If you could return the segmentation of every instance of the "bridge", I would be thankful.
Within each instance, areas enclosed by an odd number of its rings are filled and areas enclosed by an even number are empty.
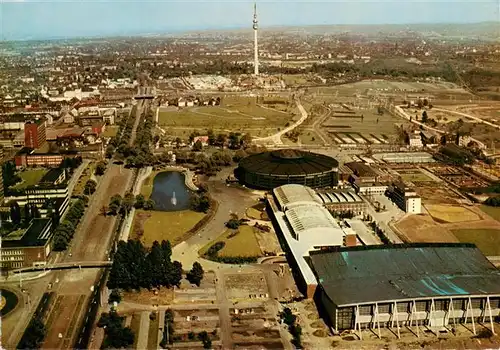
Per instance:
[[[40,266],[35,266],[22,268],[10,271],[12,273],[17,274],[27,272],[32,272],[54,270],[79,269],[88,268],[99,268],[108,267],[112,265],[112,261],[83,261],[79,262],[67,262],[51,264]]]

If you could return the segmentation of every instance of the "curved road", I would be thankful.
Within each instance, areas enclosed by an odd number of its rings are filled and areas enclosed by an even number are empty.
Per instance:
[[[302,116],[301,117],[298,121],[273,135],[261,138],[257,138],[253,139],[253,141],[262,142],[272,142],[277,145],[283,145],[283,143],[281,139],[281,136],[293,130],[300,125],[307,119],[308,115],[306,111],[302,105],[299,99],[295,99],[296,104]]]

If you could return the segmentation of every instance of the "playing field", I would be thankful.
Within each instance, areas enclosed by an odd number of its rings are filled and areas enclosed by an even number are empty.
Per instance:
[[[402,170],[398,169],[397,173],[398,172],[403,180],[403,181],[416,182],[433,182],[434,180],[417,169]]]
[[[254,232],[255,228],[247,225],[243,225],[238,228],[238,232],[234,235],[234,230],[228,229],[216,239],[205,246],[199,251],[200,255],[204,255],[209,248],[216,242],[222,241],[226,246],[218,252],[218,256],[227,257],[250,257],[261,256],[262,252],[261,250]]]
[[[476,221],[481,219],[479,215],[468,209],[460,206],[442,205],[436,204],[431,205],[425,205],[425,207],[429,213],[433,218],[439,222],[450,223],[466,222],[471,221]]]
[[[119,127],[117,126],[106,126],[105,130],[102,134],[103,137],[113,137],[117,134]]]
[[[465,243],[474,243],[481,251],[484,255],[489,256],[500,256],[500,230],[496,229],[458,229],[452,231],[459,241]]]
[[[23,181],[19,183],[12,188],[16,189],[23,189],[27,187],[37,185],[42,178],[48,171],[45,169],[33,169],[31,170],[27,170],[20,173],[19,175],[22,180]]]
[[[254,97],[234,96],[229,96],[223,98],[220,106],[207,106],[180,108],[161,108],[159,112],[158,122],[161,128],[165,130],[168,135],[180,136],[179,131],[189,130],[188,134],[194,130],[203,130],[212,129],[216,131],[249,133],[253,136],[263,137],[277,132],[279,128],[283,128],[288,124],[300,118],[299,113],[294,103],[290,104],[289,103],[283,104],[281,100],[277,100],[278,104],[273,104],[271,99],[268,101]]]
[[[151,246],[154,241],[169,240],[172,245],[180,243],[180,238],[188,231],[192,228],[203,218],[205,214],[188,210],[173,212],[136,210],[133,222],[130,239],[138,239],[146,246]]]

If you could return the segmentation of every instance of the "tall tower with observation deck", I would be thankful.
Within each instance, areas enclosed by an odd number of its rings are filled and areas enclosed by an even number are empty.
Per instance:
[[[254,12],[253,21],[254,41],[254,75],[257,76],[259,75],[259,67],[258,46],[258,25],[257,14],[256,3],[254,3]]]

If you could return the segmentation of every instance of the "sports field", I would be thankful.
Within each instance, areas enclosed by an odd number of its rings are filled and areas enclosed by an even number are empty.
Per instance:
[[[459,241],[465,243],[474,243],[481,251],[484,255],[489,256],[500,256],[500,230],[496,229],[458,229],[452,231]]]
[[[158,120],[158,125],[170,135],[177,136],[189,135],[193,130],[203,130],[212,129],[218,132],[222,131],[227,133],[232,132],[249,133],[253,136],[260,137],[267,136],[277,132],[288,124],[300,118],[299,113],[294,103],[282,103],[272,104],[275,98],[271,98],[267,101],[263,98],[239,96],[229,96],[223,98],[220,106],[205,106],[181,108],[172,107],[164,108],[160,108]],[[280,99],[275,101],[282,102]]]

